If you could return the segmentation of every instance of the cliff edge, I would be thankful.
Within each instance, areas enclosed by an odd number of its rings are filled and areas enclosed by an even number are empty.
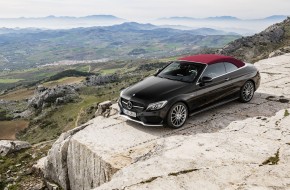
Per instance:
[[[63,188],[75,190],[84,189],[200,189],[231,189],[268,188],[272,187],[284,189],[290,188],[290,130],[289,126],[290,120],[290,53],[281,56],[270,58],[255,63],[261,73],[262,82],[251,103],[242,104],[236,101],[189,118],[185,126],[180,129],[175,130],[159,127],[146,127],[127,121],[114,112],[117,106],[113,104],[111,117],[107,118],[100,116],[77,128],[62,134],[52,147],[47,157],[41,160],[40,167],[46,180],[57,184]]]

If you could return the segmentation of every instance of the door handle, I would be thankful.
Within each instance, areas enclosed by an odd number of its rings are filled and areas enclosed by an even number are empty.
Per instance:
[[[229,78],[225,78],[225,81],[229,81],[231,79]]]

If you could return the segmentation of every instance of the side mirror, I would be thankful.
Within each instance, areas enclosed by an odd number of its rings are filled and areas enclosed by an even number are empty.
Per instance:
[[[210,77],[205,76],[201,78],[201,82],[203,83],[207,83],[212,82],[213,79]]]

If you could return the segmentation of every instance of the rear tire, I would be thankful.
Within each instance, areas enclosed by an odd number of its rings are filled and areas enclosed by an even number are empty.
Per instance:
[[[188,111],[187,107],[184,103],[180,102],[179,102],[175,104],[174,104],[169,111],[167,115],[167,124],[170,128],[174,128],[175,129],[179,128],[183,126],[188,116]]]
[[[251,101],[251,100],[253,97],[255,91],[255,87],[253,82],[252,81],[248,81],[241,87],[240,94],[240,99],[239,97],[240,102],[246,103],[247,102]]]

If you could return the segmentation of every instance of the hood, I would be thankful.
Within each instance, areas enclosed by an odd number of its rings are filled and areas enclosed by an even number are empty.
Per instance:
[[[134,97],[140,99],[150,101],[157,101],[161,100],[163,96],[168,94],[173,91],[180,89],[188,85],[188,83],[163,78],[152,76],[151,76],[135,84],[124,91],[124,96],[128,98]],[[132,95],[135,94],[134,96]]]

